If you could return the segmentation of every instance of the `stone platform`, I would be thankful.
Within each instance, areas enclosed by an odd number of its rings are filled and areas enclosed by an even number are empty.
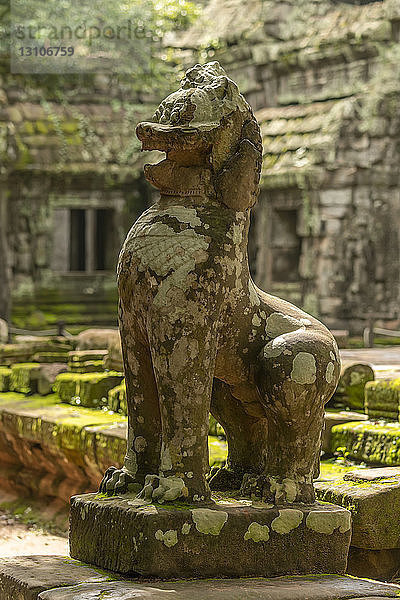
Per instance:
[[[173,504],[165,505],[146,504],[129,497],[108,498],[102,495],[88,494],[73,497],[71,501],[70,544],[71,556],[84,562],[119,573],[161,577],[215,577],[276,576],[291,574],[326,573],[344,573],[351,534],[351,513],[344,508],[328,504],[274,506],[224,498],[206,507]]]
[[[146,581],[142,579],[117,579],[115,574],[97,571],[77,561],[61,556],[28,556],[2,559],[0,566],[0,600],[164,600],[187,600],[192,597],[201,600],[302,600],[337,600],[360,599],[380,600],[386,598],[398,598],[400,594],[400,586],[332,574],[283,577],[271,579],[262,578],[193,580],[189,581]]]

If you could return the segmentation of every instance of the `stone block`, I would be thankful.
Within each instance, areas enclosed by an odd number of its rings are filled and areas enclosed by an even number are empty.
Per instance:
[[[95,349],[103,350],[108,348],[111,343],[120,338],[119,331],[115,329],[99,328],[90,328],[80,332],[77,336],[77,350],[97,350]]]
[[[38,363],[19,363],[11,366],[10,389],[12,391],[23,393],[25,394],[38,392],[38,383],[40,375],[41,365]]]
[[[331,447],[332,451],[338,450],[340,448],[344,449],[348,457],[369,464],[388,466],[396,466],[400,465],[400,423],[377,423],[369,421],[358,421],[335,426],[332,429]]]
[[[0,392],[5,392],[9,391],[10,387],[11,372],[12,372],[10,368],[4,367],[0,367]]]
[[[99,584],[110,580],[110,575],[100,573],[96,570],[67,557],[55,556],[21,556],[23,557],[2,558],[0,569],[0,600],[36,600],[41,591],[67,586],[74,586],[84,581],[88,583],[95,583]]]
[[[372,579],[376,579],[384,581],[390,581],[398,574],[400,562],[400,549],[371,550],[359,548],[351,545],[349,553],[347,568],[346,572],[350,575]]]
[[[400,378],[392,380],[384,380],[372,381],[366,384],[365,389],[365,410],[371,420],[376,419],[399,421],[400,391]]]
[[[117,334],[110,338],[108,348],[108,353],[104,359],[104,366],[106,369],[119,371],[123,373],[123,362],[121,342],[119,331]]]
[[[104,371],[104,360],[90,360],[77,363],[69,363],[69,370],[74,373],[98,373]]]
[[[37,385],[37,392],[41,395],[46,395],[51,393],[53,389],[53,386],[58,375],[67,371],[67,365],[64,363],[50,363],[48,364],[41,364]]]
[[[332,428],[337,425],[350,422],[359,421],[364,421],[368,419],[367,415],[362,413],[358,413],[351,411],[341,411],[337,412],[327,411],[324,418],[325,427],[323,432],[322,443],[322,450],[326,453],[332,453],[331,436]]]
[[[38,352],[32,356],[32,361],[46,364],[53,363],[68,363],[68,352]]]
[[[8,326],[7,322],[3,319],[0,318],[0,343],[2,344],[7,342],[8,340]]]
[[[324,190],[320,192],[320,202],[322,207],[329,206],[340,206],[349,207],[352,202],[352,188],[348,188],[346,189],[342,189]]]
[[[111,389],[108,393],[108,405],[111,410],[118,413],[126,415],[127,413],[126,390],[125,380],[121,384]]]
[[[21,482],[31,497],[52,496],[53,490],[48,487],[45,489],[37,486],[37,480],[44,479],[47,473],[51,473],[56,484],[54,494],[67,502],[72,493],[79,493],[78,488],[85,491],[96,489],[104,472],[109,466],[122,463],[126,448],[126,418],[120,415],[113,415],[103,411],[76,407],[61,403],[56,395],[25,397],[21,394],[5,393],[0,395],[0,461],[15,465],[12,472],[2,477],[9,480],[7,485],[14,488]],[[18,471],[24,468],[24,481],[18,481]],[[59,482],[70,481],[69,487],[61,489]]]
[[[31,361],[33,356],[39,352],[69,352],[73,346],[71,341],[64,338],[41,338],[37,337],[33,339],[29,336],[17,336],[18,343],[8,344],[0,344],[0,364],[9,366],[15,363],[21,363]]]
[[[351,545],[360,548],[371,550],[379,550],[400,548],[400,521],[398,517],[400,510],[400,469],[383,468],[385,469],[361,469],[357,471],[352,471],[344,475],[343,479],[329,482],[314,482],[318,499],[322,501],[335,503],[350,510],[352,514],[352,532]]]
[[[366,384],[374,379],[374,370],[370,364],[358,362],[348,362],[344,361],[342,364],[340,379],[335,394],[335,400],[339,401],[349,408],[364,411],[364,397]]]
[[[107,354],[107,350],[103,349],[88,349],[84,350],[77,350],[69,352],[68,361],[71,366],[75,364],[81,364],[87,361],[102,361]]]
[[[328,504],[271,506],[244,501],[227,499],[205,506],[178,504],[157,505],[145,503],[129,496],[109,498],[102,495],[90,494],[71,498],[70,540],[71,556],[88,563],[125,574],[139,573],[146,576],[166,577],[214,577],[275,576],[287,574],[324,573],[341,573],[345,571],[351,528],[350,513],[344,509]]]
[[[109,391],[121,383],[123,376],[121,373],[113,372],[105,372],[101,373],[97,372],[95,373],[63,373],[56,378],[54,389],[63,402],[90,408],[100,408],[107,405]]]
[[[85,445],[82,449],[82,453],[87,467],[91,468],[92,475],[91,480],[99,483],[104,473],[111,464],[121,465],[126,452],[127,422],[116,422],[102,425],[88,426],[84,428]]]

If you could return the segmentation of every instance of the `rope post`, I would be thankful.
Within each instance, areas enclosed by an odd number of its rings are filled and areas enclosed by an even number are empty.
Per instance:
[[[374,346],[374,325],[375,321],[374,317],[371,312],[367,316],[367,322],[368,326],[364,329],[363,335],[363,339],[364,347],[371,348],[375,347]]]

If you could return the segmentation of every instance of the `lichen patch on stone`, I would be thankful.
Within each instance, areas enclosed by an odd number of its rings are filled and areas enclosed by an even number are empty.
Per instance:
[[[193,520],[198,531],[204,534],[219,535],[228,518],[228,512],[200,508],[191,510]]]
[[[306,520],[306,526],[316,532],[331,535],[337,528],[340,533],[346,533],[351,527],[351,514],[349,511],[341,510],[336,511],[330,510],[325,510],[314,510],[309,513]]]
[[[270,536],[270,531],[268,525],[262,525],[256,522],[252,522],[249,526],[244,536],[244,540],[251,540],[255,542],[261,542],[268,541]]]
[[[184,523],[182,526],[181,531],[183,535],[188,535],[190,531],[191,527],[191,524],[187,523]]]
[[[283,353],[286,349],[286,342],[283,336],[279,336],[274,339],[266,344],[263,351],[264,358],[273,358],[278,356]]]
[[[265,332],[270,338],[274,338],[281,335],[294,331],[300,328],[304,327],[300,321],[292,317],[279,312],[275,312],[268,317],[266,321]]]
[[[297,383],[304,384],[310,384],[315,383],[316,379],[316,361],[314,355],[307,352],[300,352],[293,358],[293,365],[292,370],[290,376],[292,380]]]
[[[301,523],[303,519],[303,512],[299,510],[295,509],[284,509],[279,511],[279,516],[274,519],[271,524],[271,529],[280,534],[286,534],[298,527]]]
[[[327,382],[330,383],[332,382],[334,371],[334,363],[330,362],[329,362],[326,369],[325,377]]]
[[[172,547],[178,543],[177,531],[175,530],[168,530],[164,533],[161,529],[155,532],[155,538],[160,541],[163,542],[166,547]]]
[[[284,478],[281,483],[277,482],[274,478],[270,477],[270,491],[274,494],[276,503],[282,503],[286,502],[290,503],[294,502],[297,496],[297,485],[295,481],[289,478]]]
[[[134,447],[136,452],[141,452],[146,448],[147,444],[147,442],[144,437],[140,436],[137,436],[134,442]]]
[[[182,205],[178,205],[174,206],[171,206],[167,209],[159,212],[160,217],[165,215],[174,217],[180,222],[189,224],[192,227],[199,227],[203,224],[198,216],[195,208],[186,207]]]

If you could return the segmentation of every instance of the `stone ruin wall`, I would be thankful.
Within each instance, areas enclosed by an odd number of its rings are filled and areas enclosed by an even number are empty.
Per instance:
[[[10,75],[6,65],[0,65],[2,69],[0,84],[0,148],[2,164],[0,192],[6,206],[7,252],[7,265],[12,286],[13,322],[18,328],[47,329],[56,325],[57,321],[64,321],[68,324],[116,324],[115,267],[119,250],[129,225],[151,200],[140,176],[141,167],[133,168],[131,162],[137,159],[133,148],[130,156],[133,125],[127,126],[134,117],[134,105],[128,118],[119,98],[124,97],[129,102],[128,91],[122,83],[114,91],[110,102],[109,83],[82,79],[78,94],[74,83],[62,80],[59,85],[65,104],[54,99],[53,81],[45,77],[33,78]],[[76,266],[72,257],[70,222],[74,212],[85,213],[84,250],[85,264]],[[102,246],[100,260],[96,244]]]
[[[248,11],[253,24],[244,22],[238,3],[213,0],[208,5],[210,22],[214,19],[228,43],[215,46],[212,53],[239,84],[260,120],[265,108],[277,107],[276,121],[286,116],[277,110],[292,105],[328,106],[331,101],[349,100],[337,115],[328,115],[321,132],[302,132],[313,156],[309,169],[299,169],[288,151],[288,168],[279,170],[265,166],[260,200],[253,216],[253,236],[250,254],[255,281],[263,288],[300,304],[334,328],[346,328],[357,334],[366,326],[367,313],[371,311],[392,327],[399,327],[400,271],[400,244],[399,117],[400,87],[392,89],[397,78],[392,65],[399,53],[400,9],[394,1],[362,3],[332,2],[251,2]],[[271,236],[276,223],[270,224],[274,208],[298,210],[296,229],[299,246],[298,281],[276,282],[271,276]],[[198,39],[204,42],[205,30],[198,27]],[[218,36],[212,28],[208,37]],[[264,143],[264,152],[268,155],[268,144]],[[306,140],[310,133],[315,139]]]

